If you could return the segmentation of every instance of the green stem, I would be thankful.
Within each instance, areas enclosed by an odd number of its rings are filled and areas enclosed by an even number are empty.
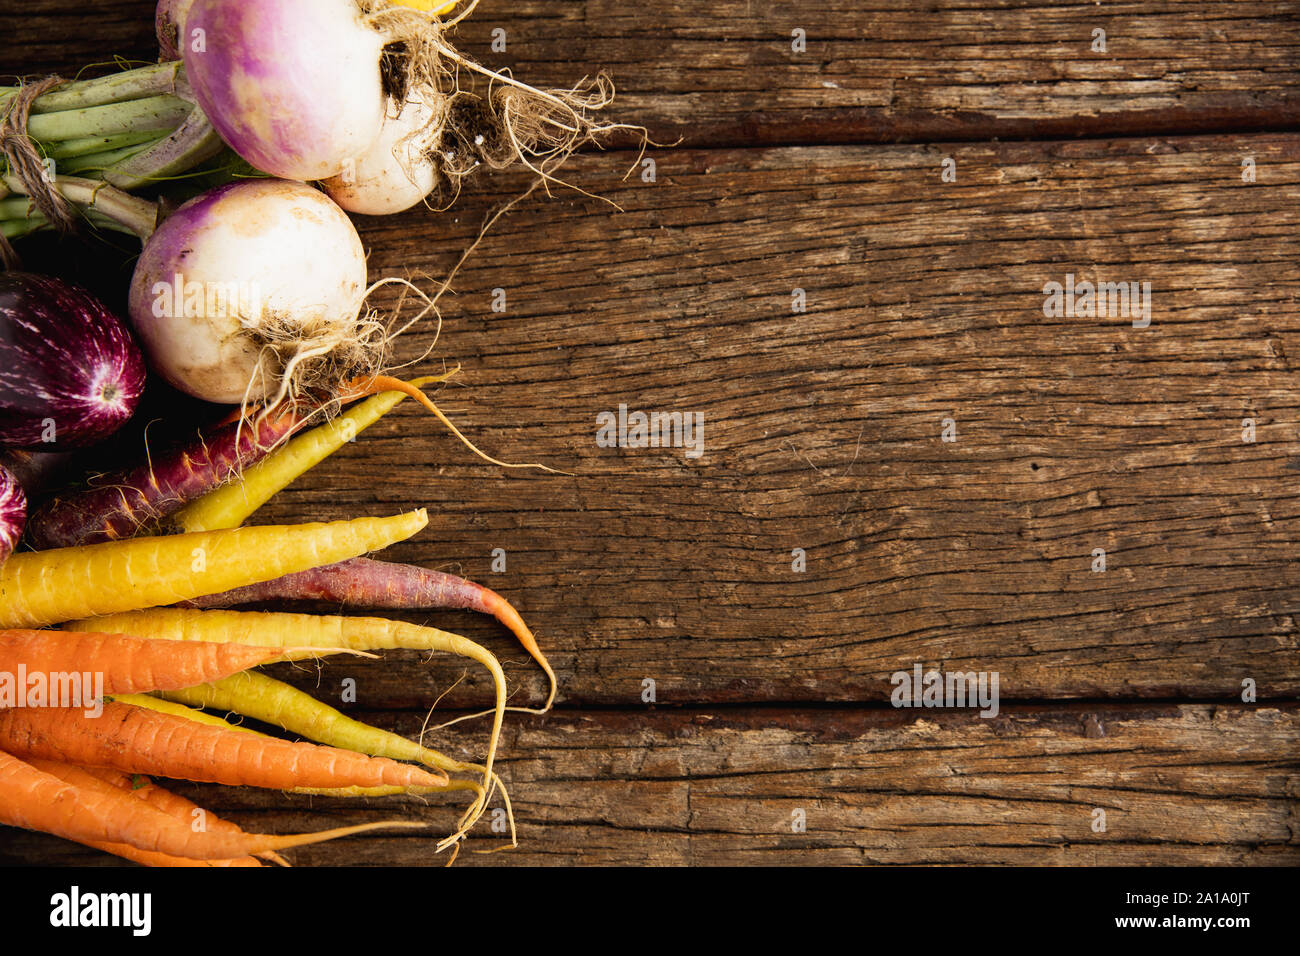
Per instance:
[[[103,179],[122,189],[132,190],[189,172],[219,154],[226,147],[201,109],[195,105],[183,123],[167,136],[147,148],[113,163],[112,168],[104,170]]]
[[[157,226],[160,212],[157,204],[131,195],[101,181],[59,175],[55,177],[55,184],[62,195],[71,202],[88,210],[93,210],[114,221],[143,240],[147,240]],[[7,190],[6,195],[28,195],[27,190],[19,178],[11,174],[0,177],[0,181]]]
[[[188,118],[194,107],[184,99],[168,94],[119,103],[31,116],[28,120],[27,132],[32,139],[42,144],[96,136],[112,136],[125,133],[154,131],[160,134],[170,133]]]
[[[91,136],[59,141],[46,146],[43,152],[45,156],[58,160],[91,155],[141,144],[146,144],[159,139],[157,131],[139,131],[119,134],[112,136]]]
[[[195,102],[179,61],[120,72],[96,79],[70,82],[36,98],[27,120],[27,134],[43,156],[55,161],[53,171],[95,177],[127,192],[194,174],[227,148]],[[0,115],[21,87],[0,87]]]
[[[22,220],[30,218],[35,212],[33,205],[28,197],[12,197],[0,200],[0,220]]]
[[[73,174],[82,174],[88,172],[102,173],[146,151],[149,147],[145,145],[136,145],[75,158],[58,164],[57,169],[60,173]]]
[[[180,61],[174,61],[117,73],[95,79],[70,82],[37,98],[33,104],[31,114],[35,115],[70,110],[77,110],[152,96],[177,92]],[[20,88],[3,86],[0,90],[0,108]]]
[[[118,222],[112,218],[99,213],[92,209],[87,209],[85,213],[87,220],[94,226],[98,228],[127,235],[138,236],[135,230]]]
[[[0,221],[0,232],[5,238],[10,240],[23,237],[44,227],[48,224],[44,216],[38,213],[21,220],[8,220]]]
[[[0,217],[0,233],[8,239],[20,238],[50,226],[44,215],[35,211],[30,216]],[[92,210],[83,210],[86,220],[93,226],[99,229],[135,236],[135,232],[117,221]],[[12,202],[14,200],[1,200],[0,204]]]

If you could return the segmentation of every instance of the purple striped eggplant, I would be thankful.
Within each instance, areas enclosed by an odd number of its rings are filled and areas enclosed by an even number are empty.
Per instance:
[[[23,532],[26,515],[26,499],[23,489],[12,472],[0,464],[0,565],[4,562],[16,546]]]
[[[0,445],[49,451],[65,450],[95,444],[112,434],[132,416],[143,392],[146,376],[145,359],[125,324],[91,295],[60,280],[23,272],[0,272]]]

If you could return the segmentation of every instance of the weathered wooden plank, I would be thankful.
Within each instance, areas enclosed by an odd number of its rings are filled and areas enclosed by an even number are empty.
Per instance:
[[[592,864],[915,864],[932,863],[1241,865],[1294,864],[1300,860],[1295,798],[1300,790],[1300,709],[1289,703],[1281,707],[1120,705],[1008,708],[992,721],[957,712],[878,709],[669,711],[568,713],[511,722],[501,770],[517,810],[521,846],[513,852],[484,856],[462,853],[463,865]],[[314,801],[280,794],[177,785],[188,795],[248,826],[272,830],[341,824],[395,815],[421,817],[444,829],[455,815],[448,806],[425,808],[416,801],[374,801],[364,809],[338,801]],[[296,863],[415,865],[436,863],[428,837],[362,838],[293,851]],[[55,863],[112,862],[60,840],[8,831],[0,842],[0,864],[40,859]],[[398,729],[417,734],[421,717],[403,714]],[[468,850],[491,845],[486,831]],[[807,830],[796,832],[797,811],[803,811]]]
[[[642,6],[613,0],[555,3],[548,0],[484,0],[459,33],[465,49],[493,67],[509,67],[530,83],[567,86],[585,74],[605,69],[620,87],[618,118],[645,126],[662,142],[686,136],[689,146],[1006,138],[1282,128],[1300,122],[1299,3],[1248,4],[1225,0],[1067,4],[1042,0],[947,0],[921,5],[895,0],[830,0],[794,6],[772,0],[725,0],[705,6],[685,0]],[[4,24],[8,40],[6,70],[29,72],[65,70],[118,55],[147,60],[156,55],[149,0],[120,0],[95,6],[93,18],[70,0],[37,0]],[[1097,29],[1106,31],[1106,52],[1092,50]],[[504,30],[505,51],[492,51],[495,30]],[[795,29],[806,33],[806,50],[793,50]]]
[[[463,32],[490,65],[510,66],[516,74],[562,85],[587,66],[604,68],[617,80],[628,121],[646,125],[662,141],[684,136],[689,146],[1035,137],[1277,127],[1300,119],[1295,50],[1300,43],[1300,7],[1287,3],[1259,6],[1228,2],[1122,3],[1099,6],[1028,0],[945,1],[921,5],[895,0],[837,0],[795,5],[771,0],[728,0],[707,5],[679,0],[643,8],[613,0],[558,5],[540,0],[494,7],[485,1]],[[506,52],[491,55],[492,29],[506,30]],[[1105,30],[1105,52],[1094,51],[1095,30]],[[797,31],[802,31],[805,49],[796,51]]]
[[[464,362],[466,371],[439,398],[482,447],[513,460],[542,460],[577,477],[503,471],[476,460],[421,411],[406,407],[275,501],[256,520],[300,522],[433,505],[432,528],[391,555],[469,574],[508,594],[527,616],[560,667],[562,703],[638,704],[647,677],[664,703],[885,699],[891,673],[920,663],[998,672],[1007,699],[1110,696],[1237,698],[1246,679],[1266,698],[1297,693],[1295,427],[1298,411],[1289,356],[1299,350],[1294,238],[1300,217],[1300,138],[1275,135],[990,146],[659,152],[657,183],[620,184],[623,156],[582,157],[570,176],[625,208],[564,195],[519,206],[488,235],[443,302],[446,323],[434,357]],[[483,214],[522,180],[467,195],[451,215],[414,214],[363,224],[373,275],[442,276],[475,234]],[[422,707],[463,673],[462,664],[410,654],[328,667],[359,679],[367,707]],[[1152,283],[1152,324],[1139,330],[1129,318],[1045,318],[1043,283],[1066,275]],[[596,415],[625,403],[632,409],[703,413],[704,453],[598,448]],[[500,629],[462,612],[411,617],[468,633],[508,658],[523,699],[540,700],[543,681]],[[482,706],[489,691],[476,667],[447,705]],[[416,358],[432,339],[428,328],[407,335],[398,358]],[[940,183],[940,160],[953,156],[959,181]],[[793,288],[806,291],[808,312],[791,314]],[[1256,160],[1257,183],[1241,182],[1244,156]],[[492,313],[493,289],[504,290],[506,312]],[[943,419],[954,419],[957,441],[943,442]],[[1242,441],[1245,418],[1256,421],[1255,442]],[[496,548],[505,551],[505,573],[492,573]],[[1093,572],[1096,548],[1106,550],[1106,571]],[[793,549],[804,549],[807,570],[795,571]]]
[[[279,496],[258,520],[296,521],[434,505],[432,530],[392,551],[395,557],[462,570],[514,598],[555,654],[566,702],[635,704],[648,677],[665,703],[884,699],[890,674],[919,662],[999,672],[1007,698],[1114,695],[1235,698],[1247,678],[1267,697],[1297,693],[1295,432],[1298,404],[1289,356],[1300,350],[1294,235],[1300,223],[1300,137],[1266,136],[1048,144],[659,153],[659,183],[620,186],[617,158],[583,157],[572,177],[625,208],[568,197],[520,206],[485,239],[443,303],[446,323],[435,353],[466,367],[441,399],[480,445],[511,460],[544,461],[578,477],[502,471],[477,461],[416,409],[401,409],[315,475]],[[497,194],[469,196],[452,217],[407,216],[364,225],[374,274],[445,273]],[[1135,329],[1130,318],[1045,318],[1043,285],[1066,277],[1151,282],[1152,324]],[[680,449],[598,448],[596,415],[619,408],[702,413],[705,454],[693,460]],[[364,672],[377,699],[415,708],[461,673],[461,666],[394,661]],[[430,619],[486,639],[501,653],[522,657],[498,631],[460,613]],[[953,155],[959,182],[940,184],[939,161]],[[1255,157],[1259,182],[1241,182],[1240,159]],[[400,348],[412,358],[430,342],[417,331]],[[807,291],[808,312],[791,314],[793,288]],[[507,552],[506,573],[491,573],[493,549]],[[505,289],[506,312],[492,313],[493,289]],[[535,700],[542,683],[516,667]],[[793,549],[806,551],[806,572],[794,571]],[[956,422],[956,442],[942,441],[946,418]],[[1255,420],[1255,442],[1242,441],[1245,418]],[[1096,548],[1106,550],[1106,571],[1093,571]]]

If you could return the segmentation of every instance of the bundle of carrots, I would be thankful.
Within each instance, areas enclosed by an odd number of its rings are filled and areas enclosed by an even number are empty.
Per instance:
[[[0,565],[0,823],[48,832],[144,864],[160,866],[251,866],[284,861],[279,850],[386,827],[425,827],[423,822],[399,819],[308,833],[273,835],[247,832],[149,781],[155,777],[343,796],[465,792],[472,801],[436,847],[456,851],[498,791],[509,815],[510,801],[493,767],[505,713],[507,708],[505,674],[489,650],[456,634],[381,618],[228,610],[226,606],[280,599],[320,599],[351,608],[463,608],[491,614],[508,626],[552,680],[545,711],[555,697],[555,677],[528,627],[504,598],[474,583],[440,572],[371,560],[362,556],[414,535],[428,524],[424,509],[394,516],[291,526],[242,526],[271,496],[389,411],[419,384],[384,381],[396,387],[373,395],[328,423],[306,431],[291,414],[258,416],[218,428],[195,447],[46,503],[32,516],[28,539],[42,542],[42,550],[16,552]],[[484,762],[467,763],[352,718],[255,668],[265,664],[347,654],[370,656],[390,647],[445,652],[472,659],[489,670],[497,694]],[[307,739],[290,741],[228,723],[219,712],[234,712]]]

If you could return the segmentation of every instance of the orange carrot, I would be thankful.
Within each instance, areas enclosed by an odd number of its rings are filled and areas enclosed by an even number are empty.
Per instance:
[[[226,860],[198,860],[174,856],[158,852],[139,849],[125,844],[87,840],[84,845],[146,866],[162,868],[199,867],[259,867],[264,866],[257,857],[249,856]]]
[[[110,784],[157,809],[192,825],[200,815],[206,827],[217,831],[244,832],[238,825],[218,817],[189,800],[157,785],[149,777],[137,774],[128,774],[106,768],[80,767],[76,768],[105,783]],[[288,862],[276,852],[258,854],[264,858],[288,867]],[[43,761],[29,761],[39,768]]]
[[[384,827],[424,826],[414,821],[383,822],[303,834],[277,836],[258,834],[237,835],[194,830],[191,826],[113,788],[103,790],[74,784],[34,767],[8,752],[0,752],[0,823],[37,830],[75,840],[126,844],[137,849],[192,859],[209,860],[234,859],[265,851],[313,843]]]
[[[65,690],[70,675],[94,675],[96,694],[141,693],[157,690],[174,690],[214,681],[271,661],[285,659],[285,649],[231,644],[206,644],[145,639],[116,634],[22,630],[0,631],[0,705],[4,704],[3,680],[25,670],[28,676],[44,674],[51,695],[60,684]],[[81,685],[79,697],[91,694],[92,688]],[[27,686],[16,688],[18,694],[24,694]],[[321,649],[320,654],[334,653],[329,649]]]
[[[0,749],[23,759],[35,758],[158,776],[240,786],[253,786],[285,790],[300,786],[328,788],[358,786],[442,787],[448,783],[447,775],[384,758],[369,757],[345,750],[263,737],[205,725],[183,718],[112,701],[104,703],[102,716],[93,719],[73,708],[19,708],[0,711]]]
[[[137,790],[132,790],[132,777],[110,771],[90,770],[52,761],[32,760],[28,764],[36,769],[56,777],[70,784],[101,792],[132,794],[142,800],[146,799],[142,791],[160,789],[147,782]],[[259,867],[263,864],[256,858],[251,856],[225,860],[199,860],[173,856],[120,843],[86,840],[85,845],[149,866],[164,867]],[[225,828],[226,832],[244,832],[237,827],[205,812],[201,818],[205,827],[214,831]],[[192,826],[195,818],[177,813],[169,814]],[[161,805],[154,808],[167,812]]]
[[[112,697],[116,701],[181,717],[186,719],[232,731],[264,737],[269,735],[240,724],[231,723],[213,713],[170,701],[153,695],[119,694]],[[288,792],[298,794],[347,798],[356,797],[379,797],[403,794],[422,795],[427,793],[469,789],[477,792],[480,788],[468,782],[452,779],[446,787],[429,789],[395,787],[395,786],[371,788],[354,787],[340,788],[316,788],[300,787]],[[335,741],[325,741],[317,739],[318,743],[358,750]],[[465,764],[470,771],[481,772],[479,765]],[[405,759],[394,754],[371,754],[371,756],[388,756],[394,759]],[[436,769],[450,770],[457,769],[449,764]]]

